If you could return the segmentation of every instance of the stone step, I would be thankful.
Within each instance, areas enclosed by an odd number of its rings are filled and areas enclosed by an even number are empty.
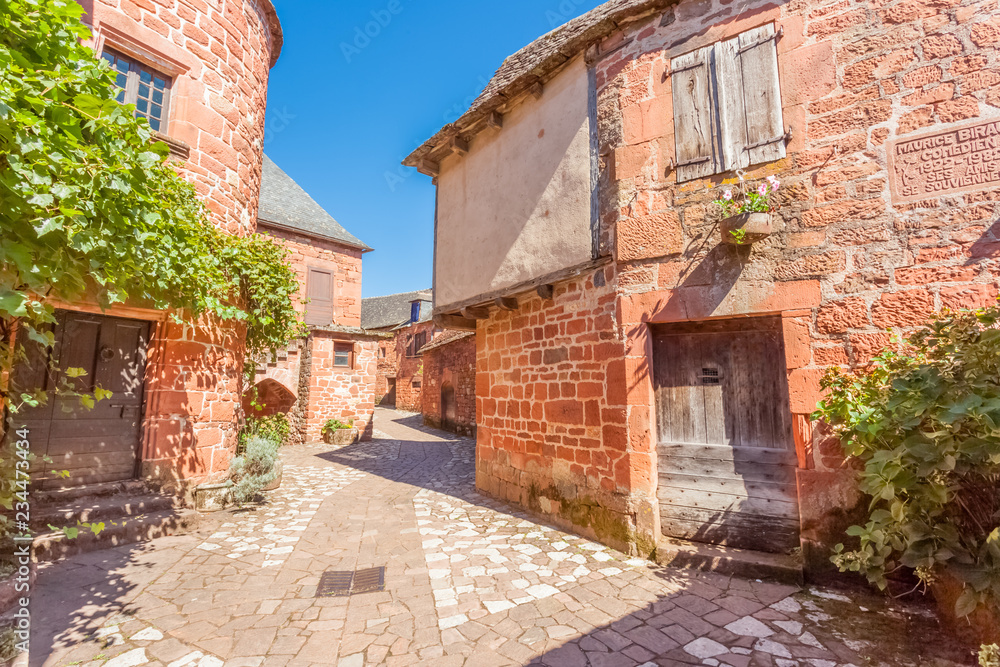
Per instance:
[[[803,563],[800,556],[753,551],[686,541],[663,537],[657,544],[656,561],[667,566],[704,572],[713,572],[748,579],[758,579],[798,586],[804,585]]]
[[[62,532],[47,532],[35,536],[33,547],[33,559],[37,562],[55,561],[75,555],[128,544],[142,542],[170,535],[184,534],[196,530],[199,519],[199,513],[193,509],[160,511],[116,520],[115,525],[110,524],[98,535],[82,530],[76,539],[70,539]]]
[[[145,481],[139,480],[124,480],[126,481],[109,482],[57,489],[31,490],[32,505],[56,505],[71,502],[80,498],[101,497],[123,494],[137,495],[149,493],[149,489]]]
[[[38,504],[32,508],[31,519],[32,528],[38,531],[47,531],[50,524],[58,527],[73,526],[80,522],[116,521],[121,518],[132,518],[157,512],[183,509],[181,500],[173,496],[150,494],[135,495],[127,494],[70,499],[60,503]]]

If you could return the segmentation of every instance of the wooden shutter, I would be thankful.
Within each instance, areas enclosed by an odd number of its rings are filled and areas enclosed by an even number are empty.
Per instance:
[[[333,323],[333,273],[325,270],[309,268],[307,279],[307,299],[305,321],[307,325],[316,326],[327,326]]]
[[[735,38],[716,44],[714,52],[715,78],[715,96],[719,121],[719,150],[721,157],[720,171],[730,171],[747,167],[750,163],[748,150],[746,115],[744,96],[744,78],[739,50],[740,37]]]
[[[676,58],[671,61],[672,92],[674,115],[676,173],[678,182],[687,181],[717,173],[719,169],[714,140],[715,132],[711,86],[711,60],[713,47],[709,46]]]
[[[786,154],[777,61],[775,31],[772,23],[740,34],[738,38],[738,49],[746,124],[745,164],[759,164],[784,158]]]

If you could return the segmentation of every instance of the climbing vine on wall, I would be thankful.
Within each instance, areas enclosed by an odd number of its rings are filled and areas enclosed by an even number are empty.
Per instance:
[[[170,310],[189,322],[205,314],[245,325],[248,357],[279,349],[302,332],[291,298],[298,289],[297,279],[280,247],[256,234],[243,238],[229,236],[214,228],[193,187],[167,163],[168,149],[130,106],[118,104],[111,70],[83,43],[90,31],[81,21],[82,8],[73,0],[0,0],[0,393],[5,411],[14,413],[25,404],[45,399],[32,393],[14,393],[9,386],[10,371],[22,355],[25,341],[52,346],[51,324],[55,319],[54,302],[94,301],[104,308],[123,303]],[[0,503],[9,507],[13,497],[12,457],[4,451]],[[85,403],[103,396],[80,396]]]

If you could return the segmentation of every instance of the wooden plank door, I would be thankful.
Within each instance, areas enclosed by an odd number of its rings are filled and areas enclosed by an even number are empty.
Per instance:
[[[309,268],[307,279],[307,299],[305,321],[306,325],[321,326],[329,326],[333,323],[334,309],[334,280],[332,271]]]
[[[658,430],[658,496],[663,534],[689,540],[773,552],[786,552],[799,546],[799,519],[795,479],[796,459],[791,427],[780,322],[777,318],[762,318],[734,323],[706,323],[676,327],[654,327],[654,374]]]
[[[64,378],[79,392],[92,392],[97,385],[112,392],[112,397],[99,402],[91,410],[82,406],[77,398],[52,394],[45,405],[23,411],[13,422],[18,426],[27,426],[30,432],[29,441],[36,458],[32,466],[32,482],[42,488],[56,488],[130,479],[136,477],[150,324],[146,322],[60,311],[55,329],[56,344],[51,353],[55,358],[54,371],[47,371],[49,361],[38,348],[29,351],[28,359],[15,371],[15,386],[22,389],[40,387],[52,392]],[[86,375],[69,378],[66,370],[71,368],[83,369]],[[63,478],[57,471],[69,471],[69,477]]]

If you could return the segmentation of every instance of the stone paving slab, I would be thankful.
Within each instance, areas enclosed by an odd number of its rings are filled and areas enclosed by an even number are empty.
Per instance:
[[[874,595],[809,589],[662,568],[544,524],[502,502],[479,495],[474,488],[474,441],[420,427],[418,415],[379,410],[375,440],[339,449],[312,444],[284,451],[284,484],[261,505],[216,515],[215,525],[198,533],[86,554],[42,568],[33,597],[32,665],[207,667],[419,665],[484,667],[512,665],[620,667],[694,665],[745,667],[822,667],[971,664],[967,656],[944,635],[926,606],[895,606]],[[359,569],[386,566],[386,591],[339,598],[314,597],[323,571]]]

